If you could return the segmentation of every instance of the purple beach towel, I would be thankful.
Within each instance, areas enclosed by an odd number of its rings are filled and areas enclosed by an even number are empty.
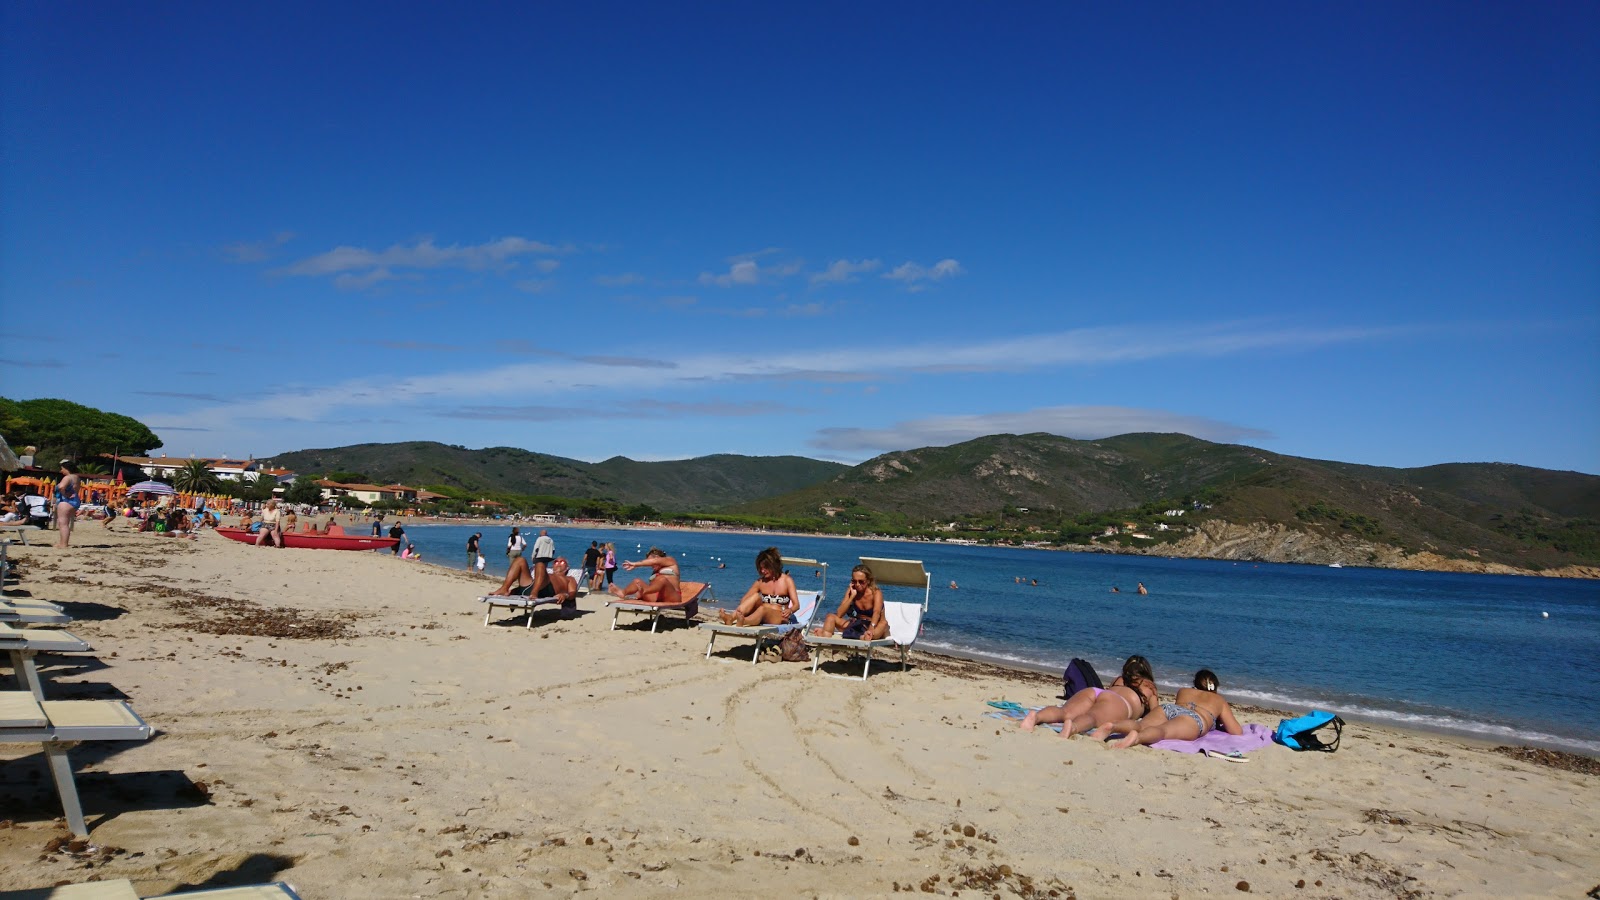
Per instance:
[[[1207,750],[1220,753],[1247,752],[1268,745],[1272,742],[1272,730],[1260,724],[1248,724],[1243,726],[1244,734],[1236,736],[1228,734],[1224,731],[1214,730],[1194,741],[1165,740],[1149,745],[1155,748],[1192,754]]]

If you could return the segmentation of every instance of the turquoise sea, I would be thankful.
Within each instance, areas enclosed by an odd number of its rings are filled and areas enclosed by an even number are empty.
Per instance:
[[[1057,673],[1074,655],[1091,661],[1108,680],[1132,652],[1148,656],[1165,690],[1186,684],[1200,666],[1218,672],[1226,695],[1251,704],[1288,710],[1329,709],[1354,720],[1368,720],[1600,755],[1600,719],[1592,704],[1600,695],[1600,583],[1577,580],[1174,559],[919,543],[698,532],[551,528],[558,552],[578,566],[590,541],[615,541],[621,559],[636,559],[653,544],[678,557],[686,579],[709,582],[720,601],[737,600],[754,578],[753,559],[759,549],[776,544],[786,555],[827,561],[830,603],[837,604],[858,556],[922,559],[935,580],[922,646]],[[508,528],[437,525],[409,527],[407,535],[430,563],[465,568],[465,538],[481,529],[490,573],[503,577]],[[811,570],[793,572],[802,589],[821,585]],[[1140,580],[1150,589],[1146,597],[1133,593]],[[1042,703],[1052,699],[1043,695],[1015,700]]]

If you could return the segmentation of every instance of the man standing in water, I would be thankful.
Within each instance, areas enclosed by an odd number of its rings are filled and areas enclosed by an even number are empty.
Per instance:
[[[476,533],[469,537],[466,543],[467,563],[467,569],[472,570],[476,565],[477,558],[480,552],[480,547],[481,533]]]

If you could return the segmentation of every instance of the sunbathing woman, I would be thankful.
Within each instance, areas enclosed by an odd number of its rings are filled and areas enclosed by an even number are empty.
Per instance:
[[[681,597],[679,585],[679,570],[677,561],[658,548],[651,547],[644,560],[623,562],[623,568],[630,570],[641,567],[649,567],[654,571],[649,582],[636,578],[625,588],[620,589],[614,584],[608,585],[608,592],[612,595],[625,600],[659,603],[677,603]]]
[[[799,605],[797,589],[791,576],[783,571],[781,554],[776,547],[768,547],[757,555],[755,564],[758,576],[733,612],[723,611],[720,615],[723,624],[741,626],[791,624]]]
[[[1196,672],[1193,688],[1180,689],[1173,703],[1167,703],[1137,722],[1124,722],[1102,727],[1107,733],[1124,732],[1124,736],[1112,745],[1117,748],[1152,744],[1163,739],[1193,741],[1219,727],[1231,735],[1242,735],[1242,727],[1233,715],[1231,707],[1217,692],[1219,684],[1216,675],[1206,668]]]
[[[875,584],[874,578],[868,566],[858,564],[852,570],[850,586],[837,613],[829,614],[823,626],[814,630],[814,634],[824,637],[830,637],[837,631],[845,638],[853,640],[878,640],[888,635],[888,623],[884,616],[882,592]]]
[[[1149,713],[1157,704],[1156,688],[1150,664],[1144,657],[1135,654],[1126,660],[1121,674],[1108,689],[1088,688],[1076,693],[1062,705],[1049,707],[1028,714],[1019,726],[1022,731],[1032,731],[1036,724],[1062,723],[1063,738],[1094,729],[1102,724],[1140,718]]]

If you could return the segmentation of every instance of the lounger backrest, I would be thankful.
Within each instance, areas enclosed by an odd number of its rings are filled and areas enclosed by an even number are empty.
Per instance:
[[[880,558],[861,557],[860,562],[872,572],[874,581],[880,586],[886,585],[919,588],[925,592],[921,607],[922,611],[926,612],[931,595],[931,574],[927,572],[921,561]]]
[[[824,594],[819,591],[803,591],[796,591],[799,603],[795,616],[796,623],[802,627],[809,626],[812,622]]]

